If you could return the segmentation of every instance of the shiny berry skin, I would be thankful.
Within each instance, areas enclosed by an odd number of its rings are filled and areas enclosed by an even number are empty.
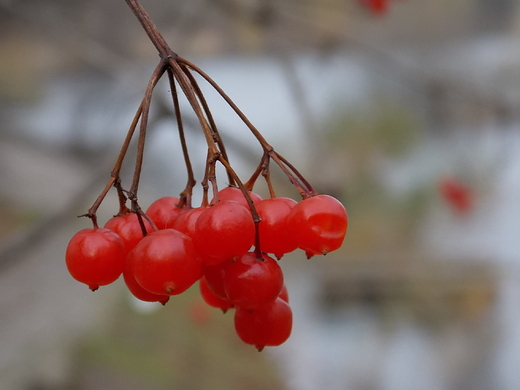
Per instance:
[[[201,295],[203,299],[209,306],[220,309],[225,313],[230,309],[235,307],[229,300],[221,298],[214,294],[212,290],[208,286],[205,276],[203,276],[199,281],[199,288]]]
[[[154,294],[142,288],[136,280],[134,275],[133,264],[133,258],[134,252],[130,252],[127,257],[125,263],[125,267],[123,271],[123,275],[124,281],[128,289],[133,296],[140,300],[147,302],[159,302],[165,305],[169,299],[169,295],[160,295]]]
[[[131,251],[143,237],[143,233],[136,214],[134,213],[130,213],[123,216],[114,217],[107,221],[104,228],[111,230],[120,236],[126,244],[127,251]],[[145,226],[147,233],[151,233],[154,229],[144,217],[143,222]]]
[[[134,249],[130,256],[135,278],[139,285],[149,292],[159,295],[176,295],[185,291],[202,276],[202,266],[191,239],[187,236],[173,229],[165,229],[156,231],[144,237]]]
[[[280,291],[279,297],[287,303],[289,303],[289,297],[288,290],[285,284],[284,284],[281,293]]]
[[[288,221],[297,243],[300,248],[306,251],[308,258],[315,254],[326,254],[337,249],[341,246],[347,231],[348,223],[348,218],[347,213],[343,205],[334,197],[327,195],[317,195],[305,199],[299,202],[291,211],[288,217]]]
[[[290,227],[287,221],[292,208],[298,203],[294,200],[289,198],[278,197],[262,200],[256,207],[257,211],[262,220],[259,224],[260,247],[263,252],[274,254],[279,260],[285,254],[294,251],[298,246],[291,231]]]
[[[100,286],[107,285],[117,280],[123,271],[127,252],[124,242],[117,234],[110,230],[102,228],[95,229],[84,229],[75,234],[70,241],[67,247],[65,257],[68,270],[73,278],[83,283],[87,284],[90,289],[94,291]]]
[[[235,313],[234,320],[235,330],[240,339],[247,344],[254,345],[260,351],[266,346],[278,346],[285,342],[290,336],[292,329],[292,322],[293,320],[292,311],[288,303],[278,297],[276,300],[266,305],[254,310],[249,310],[242,308],[237,308]]]
[[[248,309],[254,309],[274,301],[282,291],[284,280],[282,271],[276,260],[264,254],[261,260],[257,259],[255,253],[249,252],[226,265],[224,275],[224,285],[227,297],[235,306]]]
[[[177,207],[177,205],[180,201],[180,199],[176,197],[172,197],[163,197],[158,199],[151,204],[146,211],[146,215],[151,219],[159,230],[173,227],[173,225],[178,217],[185,209]]]
[[[209,289],[217,296],[222,299],[228,300],[227,295],[225,291],[224,281],[225,269],[231,260],[230,260],[214,265],[204,265],[203,269],[204,277]]]
[[[205,264],[217,264],[231,258],[241,255],[249,250],[254,243],[255,233],[255,227],[251,214],[248,209],[236,202],[232,201],[221,201],[213,206],[209,207],[201,213],[196,222],[193,238],[196,248],[200,253]]]
[[[178,216],[177,220],[173,224],[172,228],[181,232],[187,235],[191,238],[193,237],[195,230],[196,222],[201,213],[207,208],[205,207],[200,207],[196,208],[193,208],[182,213]]]
[[[238,187],[228,186],[218,192],[219,201],[224,201],[231,200],[241,204],[249,210],[249,205],[243,193]],[[255,206],[263,199],[259,195],[253,192],[249,191],[249,195]],[[210,204],[216,204],[215,199],[214,198]]]

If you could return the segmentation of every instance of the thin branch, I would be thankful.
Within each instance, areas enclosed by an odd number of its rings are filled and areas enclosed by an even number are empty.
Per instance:
[[[133,179],[129,192],[129,198],[133,201],[137,193],[144,155],[144,149],[146,133],[148,122],[148,118],[149,112],[153,89],[162,75],[166,70],[166,62],[162,59],[154,71],[151,77],[146,90],[142,105],[142,111],[140,121],[140,131],[138,141],[138,149]]]
[[[220,151],[224,159],[229,160],[226,149],[223,141],[220,135],[212,114],[210,109],[198,83],[186,66],[180,65],[186,75],[189,79],[193,87],[198,98],[201,103],[207,118],[213,134],[214,140],[218,145]],[[228,180],[230,185],[234,185],[234,180],[232,176],[228,174]]]
[[[177,91],[175,80],[171,69],[168,69],[167,73],[169,78],[170,90],[173,102],[174,112],[177,123],[180,141],[187,172],[187,183],[185,189],[181,192],[179,207],[188,206],[190,209],[192,205],[192,197],[193,189],[196,183],[187,145],[184,128]]]
[[[288,169],[281,157],[267,141],[254,125],[249,120],[233,101],[213,79],[203,71],[195,65],[181,57],[179,57],[178,61],[186,65],[204,78],[221,96],[226,102],[230,106],[258,140],[264,150],[288,177],[291,182],[298,190],[303,198],[314,195],[315,192],[308,182],[300,182],[301,175],[292,166]]]
[[[171,50],[153,22],[147,13],[137,0],[126,0],[126,2],[133,12],[141,24],[146,33],[160,54],[163,59],[177,57],[177,54]]]

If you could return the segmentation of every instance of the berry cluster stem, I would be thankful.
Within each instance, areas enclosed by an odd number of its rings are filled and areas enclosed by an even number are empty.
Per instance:
[[[192,205],[192,195],[193,189],[196,183],[186,141],[183,122],[181,114],[179,101],[174,77],[170,68],[167,71],[173,103],[177,125],[179,132],[179,136],[187,173],[187,183],[185,189],[181,192],[180,199],[179,208],[186,206],[190,208]]]
[[[206,102],[195,79],[188,69],[192,70],[201,76],[216,90],[250,130],[267,154],[282,170],[304,198],[315,195],[315,191],[299,172],[278,153],[274,149],[232,100],[212,78],[194,64],[175,53],[169,47],[153,22],[137,0],[125,0],[143,27],[145,31],[163,59],[167,59],[171,68],[194,111],[202,127],[209,148],[213,154],[217,153],[215,143],[219,145],[219,151],[227,161],[226,151],[220,138]],[[227,169],[230,184],[234,184],[231,171]],[[199,99],[204,109],[204,113],[196,99]]]
[[[96,212],[111,187],[115,186],[118,190],[120,201],[120,214],[126,213],[126,199],[131,201],[131,211],[137,214],[144,233],[145,231],[142,219],[146,217],[137,203],[137,195],[142,168],[151,100],[154,89],[161,77],[167,73],[181,145],[187,172],[187,181],[185,189],[181,192],[178,207],[191,207],[192,192],[196,183],[186,141],[180,106],[177,85],[183,93],[196,116],[205,138],[208,150],[204,178],[201,183],[203,190],[203,205],[208,205],[208,189],[211,182],[213,196],[218,198],[218,189],[216,179],[216,162],[222,164],[227,174],[229,185],[236,186],[242,191],[252,213],[257,229],[260,219],[249,193],[260,172],[267,181],[271,197],[275,196],[270,180],[269,165],[271,160],[276,163],[304,198],[316,195],[315,191],[297,170],[271,146],[263,136],[219,85],[203,71],[195,65],[172,51],[147,13],[137,0],[125,0],[157,50],[161,59],[149,79],[144,96],[134,118],[126,137],[108,183],[85,216],[90,217],[95,227],[97,226]],[[264,151],[259,167],[247,183],[243,184],[229,162],[227,153],[207,101],[195,77],[194,73],[210,84],[234,111],[259,142]],[[120,181],[120,170],[129,146],[138,124],[139,128],[136,159],[132,183],[129,191],[124,193]]]

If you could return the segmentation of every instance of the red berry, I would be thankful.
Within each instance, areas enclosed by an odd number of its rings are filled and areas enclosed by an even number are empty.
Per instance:
[[[177,207],[177,206],[180,201],[180,199],[176,197],[162,197],[153,202],[145,212],[154,223],[159,230],[168,228],[172,228],[175,221],[178,217],[185,209]]]
[[[234,306],[229,300],[223,299],[214,294],[208,285],[205,277],[203,276],[199,281],[199,288],[201,295],[203,299],[208,305],[212,307],[221,309],[225,313],[230,309],[234,307]]]
[[[218,297],[226,300],[228,299],[225,291],[224,282],[225,269],[229,261],[227,261],[214,265],[205,265],[203,269],[204,276],[209,289]]]
[[[207,208],[205,207],[199,207],[197,208],[193,208],[179,215],[179,216],[172,226],[172,228],[181,232],[187,235],[192,239],[194,235],[196,222],[201,213]]]
[[[104,227],[118,234],[123,240],[126,246],[127,251],[131,251],[143,237],[143,233],[137,215],[134,213],[130,213],[123,216],[114,217],[107,221]],[[153,228],[145,218],[143,220],[147,233],[153,232]]]
[[[291,227],[298,246],[307,252],[307,256],[310,257],[315,254],[326,254],[340,247],[345,237],[348,225],[348,218],[347,213],[343,205],[336,199],[328,195],[317,195],[303,200],[293,207],[287,221]]]
[[[127,252],[124,242],[117,234],[110,230],[102,228],[96,229],[84,229],[75,234],[69,242],[65,255],[67,268],[73,278],[88,285],[90,289],[94,291],[100,286],[109,284],[117,280],[123,270]]]
[[[263,252],[272,253],[279,259],[286,253],[292,252],[298,247],[287,221],[288,216],[292,209],[297,203],[294,199],[280,197],[276,198],[265,199],[258,203],[256,207],[258,213],[262,220],[259,225],[260,247]]]
[[[252,309],[265,305],[273,301],[278,297],[282,290],[284,280],[282,271],[276,260],[264,254],[261,259],[257,259],[255,253],[249,252],[241,256],[237,259],[227,264],[224,274],[224,285],[227,296],[230,302],[241,308]]]
[[[439,187],[441,194],[446,201],[452,208],[456,212],[462,215],[469,213],[474,208],[474,198],[473,193],[469,186],[466,185],[454,178],[445,178],[440,183]]]
[[[255,231],[254,223],[250,213],[245,207],[234,201],[222,201],[208,208],[201,213],[196,222],[193,238],[196,248],[202,256],[202,261],[206,264],[217,264],[231,258],[241,255],[249,250],[254,243]]]
[[[385,14],[388,10],[388,4],[389,0],[358,0],[367,7],[373,14],[380,15]]]
[[[127,287],[131,294],[138,299],[143,301],[150,302],[159,302],[165,305],[169,299],[169,295],[160,295],[154,294],[142,288],[135,278],[134,274],[133,265],[134,262],[132,258],[134,255],[133,251],[128,254],[125,264],[125,267],[123,273],[124,280]]]
[[[253,345],[260,351],[266,346],[278,346],[285,342],[290,336],[292,329],[292,312],[289,304],[280,298],[266,305],[254,310],[249,310],[241,308],[237,308],[234,319],[235,330],[242,341],[248,344]]]
[[[173,229],[157,230],[143,238],[139,244],[135,247],[131,256],[135,279],[145,290],[158,295],[176,295],[185,291],[202,276],[202,265],[191,240],[189,237]]]
[[[289,297],[288,290],[285,284],[284,283],[282,290],[279,295],[279,299],[280,298],[286,302],[289,303]]]
[[[229,186],[219,191],[218,194],[219,201],[224,201],[231,200],[241,204],[249,210],[249,205],[242,191],[238,187]],[[255,206],[263,199],[259,195],[253,192],[249,191],[248,193],[252,200]],[[211,202],[212,205],[217,203],[214,198]]]

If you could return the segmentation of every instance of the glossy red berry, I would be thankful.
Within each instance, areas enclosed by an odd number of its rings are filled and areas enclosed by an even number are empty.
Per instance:
[[[343,205],[334,197],[327,195],[318,195],[304,199],[294,206],[288,218],[288,222],[294,235],[296,241],[299,247],[306,251],[308,258],[315,254],[326,254],[340,247],[345,237],[348,225],[348,218],[347,213]]]
[[[124,242],[128,251],[132,250],[143,237],[143,233],[137,215],[134,213],[130,213],[123,216],[114,217],[107,221],[104,228],[111,230],[120,236]],[[144,217],[143,222],[146,229],[147,233],[151,233],[154,229]]]
[[[217,264],[231,258],[241,255],[249,250],[254,243],[255,233],[255,226],[250,212],[245,207],[234,201],[220,201],[220,202],[208,208],[201,213],[196,222],[193,238],[196,248],[202,256],[202,260],[206,264]]]
[[[175,221],[178,217],[186,209],[177,207],[180,201],[180,199],[176,197],[162,197],[153,202],[146,211],[146,215],[152,220],[158,229],[172,228]]]
[[[249,205],[243,193],[238,187],[228,186],[218,192],[219,201],[224,201],[231,200],[241,204],[249,210]],[[251,191],[248,192],[248,193],[255,206],[262,200],[261,196]],[[211,204],[216,204],[216,200],[212,200]]]
[[[279,295],[279,298],[283,300],[287,303],[289,303],[289,297],[288,290],[285,284],[284,283],[282,290]]]
[[[253,345],[260,351],[266,346],[278,346],[285,342],[290,336],[292,329],[292,312],[290,306],[282,298],[277,298],[276,300],[266,305],[254,310],[249,310],[241,308],[237,308],[234,319],[235,331],[242,341],[248,344]]]
[[[195,230],[196,222],[201,213],[207,208],[205,207],[200,207],[196,208],[193,208],[182,213],[178,217],[172,227],[177,230],[187,235],[191,238],[193,238]]]
[[[228,300],[225,290],[224,281],[225,270],[230,260],[214,265],[204,265],[203,271],[205,279],[209,289],[217,296],[222,299]]]
[[[135,255],[133,251],[128,254],[125,264],[125,267],[123,273],[123,277],[126,285],[131,294],[138,299],[143,301],[150,302],[159,302],[165,305],[169,299],[169,295],[162,295],[154,294],[142,288],[135,278],[133,268],[134,260],[131,258]]]
[[[282,291],[284,280],[282,271],[276,260],[266,255],[262,255],[262,259],[258,259],[254,253],[248,252],[241,256],[237,259],[227,264],[224,274],[224,284],[226,295],[230,302],[241,308],[252,309],[265,305],[275,300]]]
[[[144,237],[134,249],[131,255],[133,269],[135,278],[141,287],[150,292],[159,295],[176,295],[185,291],[202,276],[202,266],[191,239],[187,236],[173,229],[166,229],[156,231]]]
[[[259,224],[260,243],[260,247],[263,252],[274,254],[279,259],[285,254],[293,251],[299,247],[295,240],[288,222],[288,217],[293,207],[298,203],[294,200],[289,198],[279,197],[261,200],[256,207],[257,211],[262,220]]]
[[[221,298],[214,294],[212,290],[208,286],[205,276],[203,276],[199,281],[199,288],[202,298],[209,306],[220,309],[225,313],[230,309],[235,307],[229,300]]]
[[[67,268],[73,278],[88,285],[90,289],[94,291],[100,286],[107,285],[118,279],[122,272],[124,267],[127,252],[124,242],[117,234],[110,230],[102,228],[96,229],[84,229],[75,234],[70,241],[67,247],[65,256]]]

